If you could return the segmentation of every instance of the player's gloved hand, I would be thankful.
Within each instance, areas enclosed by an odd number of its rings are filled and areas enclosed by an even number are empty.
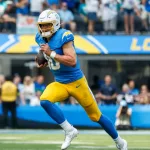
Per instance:
[[[39,68],[42,68],[47,66],[48,64],[48,62],[47,62],[43,64],[39,65],[37,61],[37,57],[35,57],[36,66]]]

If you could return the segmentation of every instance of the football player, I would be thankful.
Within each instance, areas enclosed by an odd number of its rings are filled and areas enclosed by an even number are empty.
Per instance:
[[[116,144],[119,150],[127,150],[127,142],[119,136],[114,126],[110,120],[105,116],[100,111],[93,95],[89,87],[85,77],[80,67],[78,59],[76,53],[74,45],[74,37],[72,33],[68,30],[60,28],[60,18],[58,14],[54,11],[50,10],[44,10],[40,15],[38,19],[38,23],[37,23],[39,31],[36,36],[35,39],[40,48],[48,62],[39,66],[40,67],[46,67],[47,63],[54,76],[55,82],[48,85],[42,94],[40,98],[41,102],[40,101],[41,105],[50,117],[58,123],[62,128],[65,132],[65,138],[64,142],[61,147],[62,150],[64,150],[68,148],[71,142],[78,134],[78,130],[71,125],[64,116],[62,112],[59,107],[54,102],[60,102],[66,99],[70,96],[74,97],[84,109],[91,120],[100,124],[103,128],[112,138]]]

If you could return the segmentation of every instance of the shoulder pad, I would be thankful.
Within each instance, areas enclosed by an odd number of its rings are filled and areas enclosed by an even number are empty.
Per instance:
[[[74,40],[74,36],[71,31],[67,31],[63,33],[62,38],[62,45],[66,43]]]

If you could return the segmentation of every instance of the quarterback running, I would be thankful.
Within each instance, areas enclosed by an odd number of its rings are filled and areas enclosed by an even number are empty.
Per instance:
[[[40,47],[40,51],[42,51],[47,62],[43,64],[39,65],[39,67],[44,67],[48,65],[54,76],[55,82],[48,85],[42,94],[40,98],[40,103],[43,108],[52,119],[58,123],[65,132],[65,139],[61,147],[62,150],[66,150],[70,145],[72,140],[78,135],[78,130],[71,125],[64,116],[62,112],[59,107],[54,102],[60,102],[66,99],[70,96],[74,97],[78,102],[84,109],[91,120],[100,124],[103,128],[111,137],[114,141],[118,150],[127,150],[127,142],[119,136],[114,126],[110,120],[105,116],[100,111],[93,95],[89,87],[85,77],[81,69],[80,70],[80,65],[77,57],[74,45],[74,35],[68,30],[60,28],[60,17],[55,11],[51,10],[44,10],[40,15],[38,19],[38,24],[37,22],[39,32],[36,35],[35,39],[37,43]]]

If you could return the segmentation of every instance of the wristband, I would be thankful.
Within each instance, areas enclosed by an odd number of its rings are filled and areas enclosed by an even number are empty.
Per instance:
[[[56,52],[54,51],[52,51],[50,55],[51,58],[54,59],[56,55]]]

